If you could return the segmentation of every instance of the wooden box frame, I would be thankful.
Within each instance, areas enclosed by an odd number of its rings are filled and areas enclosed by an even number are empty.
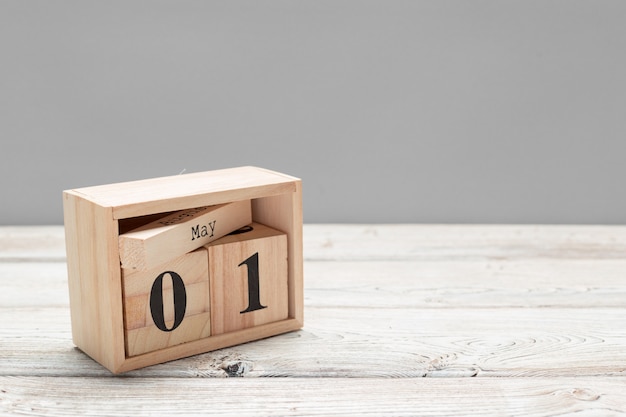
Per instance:
[[[301,328],[303,324],[302,195],[301,180],[284,174],[256,167],[235,168],[67,190],[63,192],[63,199],[72,331],[74,344],[95,360],[114,373],[119,373],[271,336]],[[288,284],[289,310],[287,319],[234,332],[209,337],[135,356],[127,356],[125,346],[123,295],[118,240],[121,224],[146,216],[203,206],[232,202],[251,199],[253,221],[265,224],[287,234],[288,246]]]

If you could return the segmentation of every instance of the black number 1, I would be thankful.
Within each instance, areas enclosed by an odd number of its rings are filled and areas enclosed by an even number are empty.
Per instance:
[[[244,310],[239,313],[241,314],[246,313],[266,308],[266,306],[261,305],[260,299],[259,276],[258,255],[258,251],[251,256],[239,264],[238,266],[247,265],[248,279],[248,307]]]

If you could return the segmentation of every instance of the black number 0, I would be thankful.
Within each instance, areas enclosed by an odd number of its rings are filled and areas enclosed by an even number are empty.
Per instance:
[[[177,328],[181,323],[185,315],[187,299],[186,291],[184,283],[180,275],[172,271],[167,271],[160,274],[155,280],[152,286],[150,297],[150,307],[153,320],[156,326],[162,331],[169,332]],[[163,304],[163,279],[166,274],[169,274],[172,280],[173,291],[174,311],[175,315],[174,322],[171,328],[168,328],[165,322]]]

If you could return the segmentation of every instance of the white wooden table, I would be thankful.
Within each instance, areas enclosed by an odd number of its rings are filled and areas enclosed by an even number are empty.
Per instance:
[[[305,327],[300,331],[114,376],[74,347],[71,340],[64,244],[62,227],[0,227],[0,415],[90,416],[200,415],[218,412],[235,415],[480,415],[517,416],[556,415],[597,416],[626,415],[626,227],[557,226],[321,225],[304,225]]]

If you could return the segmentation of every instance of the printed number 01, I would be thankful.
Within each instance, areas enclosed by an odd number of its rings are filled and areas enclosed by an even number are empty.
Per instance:
[[[156,326],[161,330],[166,332],[170,332],[176,329],[182,322],[185,316],[187,299],[186,291],[184,283],[180,275],[172,271],[165,271],[158,276],[153,283],[150,295],[150,307],[152,318]],[[266,308],[268,306],[263,306],[260,301],[259,267],[258,256],[258,251],[237,266],[247,265],[248,303],[248,307],[239,313],[242,314]],[[163,279],[168,273],[172,279],[174,310],[175,317],[172,327],[168,328],[164,318],[163,297]]]

